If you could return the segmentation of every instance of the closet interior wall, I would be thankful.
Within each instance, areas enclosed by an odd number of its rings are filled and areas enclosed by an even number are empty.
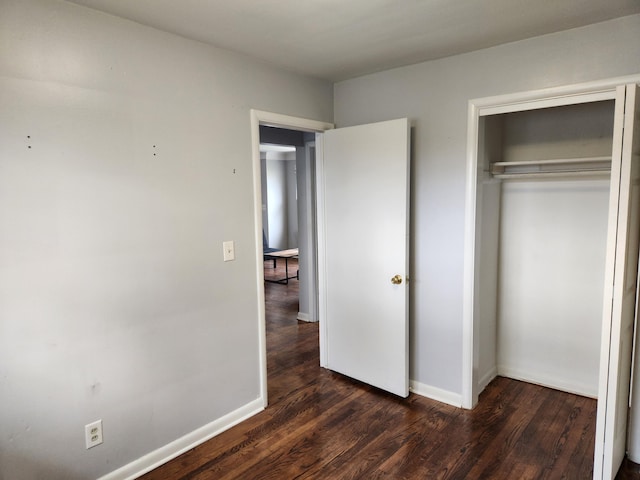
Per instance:
[[[479,330],[478,375],[481,391],[497,374],[591,397],[597,397],[609,196],[609,174],[601,172],[611,160],[615,101],[603,101],[484,116],[479,119],[479,158],[483,171],[481,208],[477,231],[479,235]],[[575,163],[577,158],[588,158],[585,163]],[[555,163],[559,159],[571,161]]]

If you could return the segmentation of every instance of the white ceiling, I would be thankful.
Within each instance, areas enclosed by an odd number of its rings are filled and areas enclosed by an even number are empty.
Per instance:
[[[68,0],[83,5],[160,29],[245,54],[298,73],[336,81],[391,68],[439,58],[603,21],[640,12],[640,0]]]

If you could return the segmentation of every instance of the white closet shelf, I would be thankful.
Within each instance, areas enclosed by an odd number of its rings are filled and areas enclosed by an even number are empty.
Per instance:
[[[611,156],[600,156],[596,157],[587,157],[520,161],[498,162],[491,163],[491,174],[496,178],[526,178],[561,176],[595,176],[606,175],[610,173],[611,165]]]

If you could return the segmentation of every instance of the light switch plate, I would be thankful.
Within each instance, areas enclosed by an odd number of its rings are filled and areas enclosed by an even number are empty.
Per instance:
[[[235,260],[235,252],[234,241],[226,241],[224,242],[223,243],[223,258],[225,262]]]

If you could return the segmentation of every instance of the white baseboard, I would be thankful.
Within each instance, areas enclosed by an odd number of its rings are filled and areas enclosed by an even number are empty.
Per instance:
[[[417,381],[410,380],[410,391],[419,395],[460,408],[462,407],[462,395],[417,382]]]
[[[188,451],[263,410],[263,399],[259,398],[208,424],[203,426],[168,444],[139,458],[128,464],[99,478],[98,480],[133,480]]]
[[[302,312],[298,312],[297,316],[297,320],[308,322],[316,322],[316,320],[313,320],[310,315],[310,314]]]
[[[488,386],[491,381],[497,377],[498,373],[497,369],[495,366],[481,378],[480,379],[478,383],[478,392],[480,393]]]
[[[539,373],[512,368],[499,365],[497,369],[499,375],[517,380],[523,381],[566,392],[592,398],[597,398],[598,391],[597,390],[598,386],[593,387],[568,380],[559,379],[555,377],[550,377]]]

